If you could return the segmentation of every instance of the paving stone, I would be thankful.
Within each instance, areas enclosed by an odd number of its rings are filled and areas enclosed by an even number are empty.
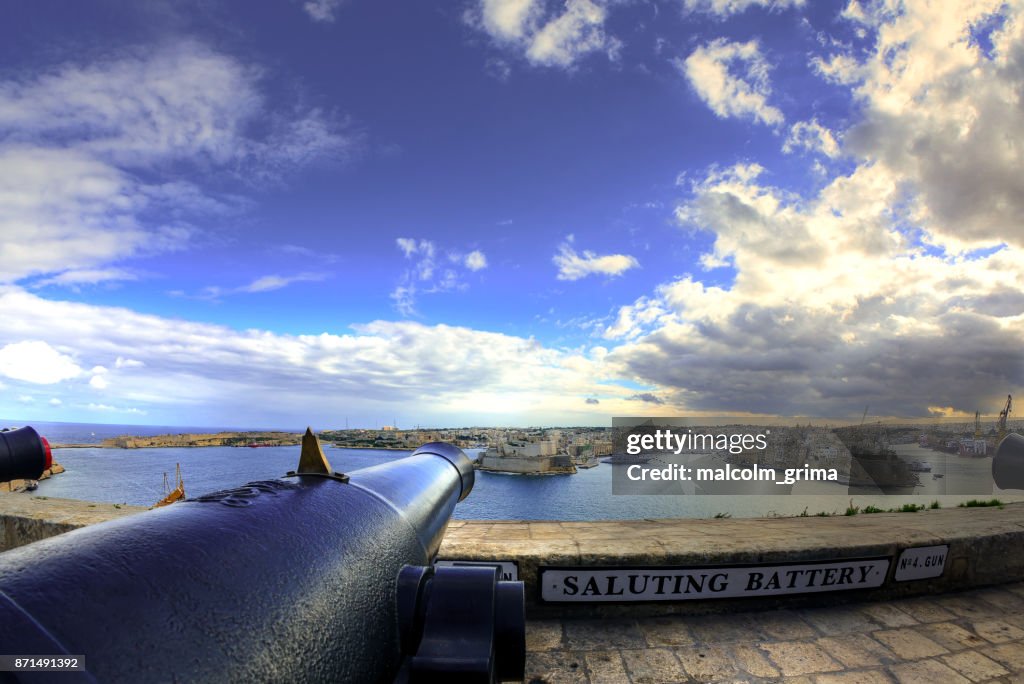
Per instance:
[[[875,666],[892,663],[898,660],[892,652],[883,645],[866,635],[860,634],[852,634],[839,637],[826,637],[818,639],[816,643],[834,658],[846,667],[851,669]]]
[[[973,592],[976,597],[984,601],[1003,612],[1010,610],[1017,612],[1024,612],[1024,596],[1015,593],[1006,589],[1000,588],[987,588]]]
[[[893,666],[892,670],[900,684],[917,684],[930,683],[953,684],[970,684],[969,680],[939,661],[930,659],[909,663],[905,663]]]
[[[766,637],[777,640],[796,640],[817,637],[817,632],[796,613],[789,611],[774,611],[772,612],[754,613],[749,616],[754,624]]]
[[[884,627],[900,627],[913,625],[917,624],[917,620],[907,613],[892,604],[882,603],[875,603],[864,606],[859,610],[868,617]]]
[[[642,648],[646,646],[646,641],[635,620],[564,620],[563,625],[565,636],[565,645],[570,650],[605,650],[611,648]]]
[[[825,651],[814,643],[798,642],[778,642],[761,644],[761,648],[769,653],[771,661],[779,668],[783,675],[789,676],[841,670],[842,666],[830,657]]]
[[[798,612],[802,617],[825,635],[829,636],[847,633],[866,633],[878,628],[877,625],[855,609],[847,608],[830,608],[826,609],[811,609]]]
[[[776,678],[780,676],[779,671],[770,663],[765,655],[759,650],[751,646],[739,644],[733,647],[732,652],[734,661],[740,670],[756,677],[765,678]]]
[[[560,620],[533,620],[527,623],[526,636],[526,647],[528,651],[548,651],[561,648],[563,635],[562,624]]]
[[[645,637],[648,645],[653,647],[664,646],[688,645],[694,643],[695,639],[685,623],[685,618],[678,616],[661,618],[646,618],[638,620],[638,626]]]
[[[584,684],[588,681],[583,664],[582,654],[562,651],[554,652],[528,652],[526,659],[526,673],[525,681],[531,684]]]
[[[956,619],[957,616],[939,605],[936,599],[929,597],[925,598],[918,598],[900,601],[897,603],[898,607],[919,622],[924,623],[948,621]]]
[[[975,651],[966,651],[955,654],[941,657],[945,663],[972,681],[979,682],[1009,674],[1007,670],[996,662]]]
[[[1024,640],[1024,631],[1012,625],[1000,620],[990,620],[972,623],[973,629],[980,636],[990,642],[996,644],[1006,643],[1012,641],[1019,641]]]
[[[943,597],[941,602],[943,607],[960,617],[976,620],[993,618],[997,618],[1001,615],[1002,611],[987,603],[968,596],[960,595]]]
[[[595,651],[585,652],[583,655],[591,684],[620,684],[629,680],[623,660],[619,652],[615,650],[608,651]]]
[[[1004,644],[997,646],[991,647],[979,650],[982,654],[997,661],[1013,671],[1024,672],[1024,646],[1017,644]]]
[[[763,636],[753,620],[742,614],[724,614],[718,615],[699,616],[688,618],[686,622],[691,631],[698,642],[715,644],[726,643],[750,643],[762,640]]]
[[[686,679],[686,673],[671,649],[663,648],[651,648],[638,650],[622,650],[621,654],[631,681],[635,684],[659,684],[677,682]]]
[[[699,682],[715,682],[735,676],[737,671],[727,653],[721,647],[704,645],[691,648],[680,648],[674,649],[675,654],[686,672],[691,678]]]
[[[986,645],[988,642],[975,634],[956,624],[949,622],[944,622],[918,626],[916,630],[932,640],[950,650],[954,651]]]
[[[815,679],[815,684],[891,684],[893,681],[891,677],[882,670],[863,670],[850,672],[833,673],[817,675]]]
[[[536,620],[528,623],[528,682],[706,682],[748,684],[755,682],[788,682],[792,684],[850,684],[892,681],[940,684],[963,682],[1024,683],[1024,625],[1012,607],[1024,582],[988,591],[983,601],[975,591],[937,597],[799,610],[780,610],[698,616],[673,616],[633,619]],[[996,611],[999,598],[1006,599],[1006,611],[987,617],[963,617]],[[879,630],[878,624],[899,625]]]
[[[900,658],[907,660],[913,660],[949,653],[947,649],[928,638],[910,629],[900,629],[896,630],[886,630],[875,632],[871,636],[892,650]]]

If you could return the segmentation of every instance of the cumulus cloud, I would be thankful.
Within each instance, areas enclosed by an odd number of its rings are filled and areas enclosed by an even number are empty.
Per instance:
[[[832,132],[827,128],[821,125],[815,118],[808,122],[804,121],[796,122],[791,128],[782,150],[787,153],[800,149],[821,153],[830,158],[835,158],[840,154],[839,146]]]
[[[544,0],[479,0],[478,4],[464,16],[471,26],[486,33],[500,46],[517,52],[533,65],[567,68],[574,66],[581,58],[592,53],[603,53],[614,60],[622,43],[606,33],[607,3],[601,0],[566,0],[561,11],[550,11]]]
[[[710,286],[688,275],[661,286],[655,294],[624,308],[605,334],[625,341],[608,355],[624,374],[661,387],[658,396],[688,410],[786,415],[853,416],[868,402],[879,414],[924,416],[933,405],[984,410],[1009,388],[1024,383],[1019,356],[1024,337],[1024,302],[1007,283],[1024,283],[1024,260],[1017,249],[1007,248],[971,259],[930,254],[903,232],[901,179],[879,164],[864,163],[849,175],[837,177],[811,200],[762,183],[760,166],[748,165],[714,171],[693,186],[693,198],[676,211],[682,223],[714,233],[713,257],[732,263],[737,275],[730,286]]]
[[[474,250],[465,256],[465,266],[472,271],[478,271],[487,267],[488,263],[485,255],[480,250]]]
[[[768,76],[770,67],[760,51],[759,43],[755,40],[744,43],[734,42],[721,38],[696,49],[685,61],[677,60],[676,65],[685,76],[702,100],[721,118],[745,118],[770,125],[782,124],[784,118],[780,110],[768,104],[767,100],[772,92]]]
[[[448,421],[453,414],[482,422],[550,422],[553,416],[572,418],[574,409],[585,413],[588,407],[582,400],[573,408],[564,398],[601,395],[603,409],[626,411],[626,398],[635,392],[609,384],[601,349],[592,353],[548,347],[532,339],[453,326],[378,321],[356,326],[347,334],[286,335],[262,330],[239,331],[223,326],[141,314],[124,309],[48,300],[16,287],[0,288],[0,310],[6,319],[20,321],[18,332],[0,327],[0,349],[21,348],[25,343],[11,340],[16,335],[37,340],[48,349],[68,349],[57,356],[80,359],[74,369],[104,367],[110,382],[99,402],[86,382],[62,384],[64,407],[93,405],[95,411],[139,410],[161,417],[177,411],[206,416],[209,423],[228,423],[242,406],[255,421],[293,421],[335,426],[358,396],[358,405],[414,413],[425,421]],[[117,367],[116,358],[138,362]],[[12,366],[24,367],[20,353]],[[57,366],[53,362],[39,365],[40,370]]]
[[[860,5],[846,18],[873,29],[874,48],[866,58],[853,50],[836,52],[828,63],[845,65],[828,73],[838,73],[852,86],[865,116],[846,133],[845,144],[851,152],[886,168],[907,182],[917,223],[925,228],[932,243],[956,252],[1008,242],[1024,246],[1024,179],[1018,141],[1024,139],[1024,119],[1021,115],[1020,93],[1024,83],[1024,8],[1020,2],[962,0],[937,6],[915,0],[903,3],[883,2]]]
[[[632,256],[620,254],[599,255],[591,251],[585,250],[580,254],[573,249],[570,239],[559,246],[559,252],[551,259],[558,268],[557,279],[573,281],[592,275],[617,276],[632,268],[639,267],[639,262]]]
[[[12,379],[37,384],[54,384],[78,376],[82,371],[71,356],[59,351],[44,341],[35,339],[9,343],[0,348],[0,374]]]

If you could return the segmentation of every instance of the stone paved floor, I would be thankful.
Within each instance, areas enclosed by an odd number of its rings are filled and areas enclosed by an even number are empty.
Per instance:
[[[530,684],[569,682],[615,683],[698,682],[782,682],[796,684],[871,684],[877,682],[964,684],[972,682],[1024,682],[1024,582],[1020,583],[958,593],[834,607],[712,615],[590,620],[537,620],[528,622],[526,680]]]

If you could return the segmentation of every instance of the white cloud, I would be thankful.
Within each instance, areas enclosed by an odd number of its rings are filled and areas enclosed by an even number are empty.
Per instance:
[[[303,5],[304,10],[314,21],[332,23],[335,19],[335,13],[340,5],[342,4],[342,0],[308,0]]]
[[[73,150],[0,147],[0,282],[15,280],[32,274],[96,268],[110,261],[150,250],[172,249],[180,245],[182,234],[161,227],[148,231],[136,217],[145,208],[145,200],[139,192],[137,182],[116,168]]]
[[[465,267],[472,271],[478,271],[487,267],[488,263],[485,255],[480,250],[474,250],[465,256]]]
[[[605,31],[608,3],[602,0],[566,0],[562,11],[549,12],[546,3],[538,0],[479,0],[475,8],[466,14],[466,21],[472,26],[486,33],[499,45],[517,51],[532,65],[566,68],[571,68],[584,56],[594,53],[602,53],[615,60],[622,43]]]
[[[95,375],[89,380],[89,385],[95,389],[103,390],[109,387],[109,382],[106,378],[101,375]]]
[[[258,278],[249,284],[238,288],[238,292],[253,293],[265,292],[280,289],[296,282],[304,282],[321,281],[326,278],[326,274],[314,273],[302,273],[290,276],[269,275]]]
[[[219,301],[226,297],[241,294],[257,294],[281,289],[297,282],[316,282],[326,280],[328,276],[324,273],[308,272],[285,276],[274,274],[259,277],[247,284],[235,287],[211,286],[204,287],[196,294],[190,295],[181,290],[169,291],[169,295],[209,301]]]
[[[48,404],[53,407],[59,407],[64,403],[58,398],[54,397],[49,400]]]
[[[607,357],[620,373],[660,388],[657,395],[687,410],[792,415],[853,416],[868,402],[879,415],[928,415],[928,406],[952,406],[969,411],[986,408],[1024,381],[1018,352],[1024,343],[1024,267],[1019,248],[1009,247],[983,257],[931,256],[903,232],[910,217],[904,212],[901,178],[882,165],[868,162],[833,180],[815,197],[802,198],[760,182],[760,167],[749,165],[714,171],[693,186],[694,198],[676,210],[681,222],[714,233],[713,259],[730,262],[737,272],[731,286],[710,286],[689,275],[661,286],[656,293],[622,309],[605,336],[626,340]]]
[[[458,251],[447,252],[448,268],[441,268],[437,262],[438,248],[434,242],[426,239],[398,238],[396,244],[410,264],[401,276],[398,283],[390,294],[397,310],[404,316],[417,315],[416,303],[420,295],[440,293],[466,289],[467,283],[463,281],[464,272],[460,272],[460,267],[472,272],[480,271],[488,266],[485,254],[480,249],[464,254]]]
[[[626,410],[626,399],[637,391],[611,385],[603,364],[603,350],[557,350],[527,338],[443,325],[378,321],[355,327],[350,334],[285,335],[262,330],[237,331],[228,327],[141,314],[117,308],[47,300],[19,288],[0,288],[0,311],[5,319],[19,320],[23,334],[47,340],[46,344],[71,349],[84,368],[108,367],[117,356],[144,364],[104,374],[115,377],[98,403],[86,383],[63,385],[65,407],[92,405],[91,410],[108,411],[138,409],[159,417],[176,410],[205,415],[209,422],[228,421],[243,407],[257,421],[304,421],[333,426],[357,406],[380,407],[423,416],[423,421],[446,421],[456,416],[488,422],[536,423],[586,410],[583,397],[600,396],[602,411]],[[567,404],[566,397],[580,397],[577,410]],[[0,328],[0,346],[11,332]],[[273,401],[254,401],[253,397],[273,397]]]
[[[143,367],[145,364],[137,360],[118,356],[115,361],[115,367],[119,369],[124,368],[136,368]]]
[[[479,18],[484,29],[493,37],[503,40],[520,40],[526,37],[527,32],[532,29],[543,9],[542,3],[535,0],[481,0],[479,7]]]
[[[131,271],[120,268],[107,267],[109,268],[76,269],[60,272],[54,276],[37,280],[32,285],[37,288],[52,285],[69,287],[74,290],[83,285],[92,285],[120,281],[130,281],[138,279],[138,275]]]
[[[54,384],[77,376],[83,371],[71,357],[59,351],[43,341],[35,339],[9,343],[0,348],[0,374],[12,379],[38,384]]]
[[[783,151],[789,153],[801,148],[813,152],[819,152],[830,158],[835,158],[840,154],[839,146],[830,130],[820,125],[816,119],[812,119],[810,122],[802,121],[793,124],[783,147]]]
[[[55,274],[41,284],[79,285],[129,277],[130,271],[111,265],[118,260],[182,248],[196,231],[190,221],[198,216],[236,211],[246,200],[209,194],[193,183],[162,180],[169,163],[190,164],[200,177],[223,171],[240,183],[277,182],[293,169],[319,159],[346,157],[359,139],[316,109],[271,110],[261,94],[262,72],[190,40],[154,49],[122,52],[116,57],[83,65],[67,64],[16,79],[0,81],[0,263],[0,282],[13,282],[32,276]]]
[[[696,49],[685,61],[677,60],[676,65],[685,76],[702,100],[721,118],[747,118],[771,125],[781,124],[784,118],[781,111],[766,102],[772,91],[768,78],[769,66],[761,53],[758,42],[754,40],[745,43],[731,42],[724,39],[718,39]]]
[[[844,148],[866,160],[883,166],[906,183],[914,221],[925,229],[931,242],[954,252],[1007,243],[1024,246],[1024,180],[1018,141],[1024,140],[1024,120],[1020,108],[1020,92],[1024,84],[1024,3],[995,0],[960,0],[937,6],[917,0],[902,3],[880,2],[861,5],[849,18],[874,30],[875,48],[866,58],[855,52],[838,52],[832,61],[853,65],[843,71],[864,114],[862,120],[845,132]],[[974,34],[987,25],[991,51],[986,53]]]
[[[583,251],[582,255],[577,253],[570,245],[571,240],[560,245],[558,253],[552,259],[559,271],[557,276],[558,280],[568,280],[573,281],[591,275],[617,276],[632,268],[639,267],[639,262],[632,256],[619,254],[605,255],[598,255],[590,251]]]
[[[184,159],[192,162],[204,158],[219,164],[246,157],[251,141],[244,134],[245,123],[264,111],[257,83],[260,72],[194,42],[185,41],[84,66],[69,64],[30,79],[0,83],[0,128],[10,131],[9,138],[28,143],[58,140],[72,141],[77,150],[125,166],[147,166],[154,161]]]
[[[142,415],[146,415],[147,411],[134,407],[122,407],[99,403],[89,403],[86,407],[89,411],[104,412],[109,412],[124,413]]]
[[[715,15],[720,18],[726,17],[744,12],[751,7],[762,7],[774,10],[779,10],[791,7],[801,7],[805,4],[805,0],[683,0],[683,5],[686,10],[692,12],[700,12]]]

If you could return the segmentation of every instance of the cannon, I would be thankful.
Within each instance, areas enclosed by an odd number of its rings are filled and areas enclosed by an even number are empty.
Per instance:
[[[52,456],[49,443],[30,426],[0,431],[0,483],[17,479],[39,479],[45,470],[52,466]]]
[[[1024,489],[1024,436],[1016,433],[1010,433],[1003,438],[999,444],[992,462],[992,476],[995,483],[1000,489]]]
[[[84,668],[60,674],[60,681],[136,682],[271,681],[306,682],[431,681],[484,682],[523,678],[525,651],[523,583],[500,581],[497,568],[431,566],[456,503],[469,494],[475,480],[472,462],[459,448],[443,443],[428,443],[406,458],[345,474],[333,471],[311,430],[306,430],[298,468],[279,479],[253,482],[140,514],[76,530],[0,554],[0,655],[84,657]],[[5,674],[29,681],[36,672]]]

